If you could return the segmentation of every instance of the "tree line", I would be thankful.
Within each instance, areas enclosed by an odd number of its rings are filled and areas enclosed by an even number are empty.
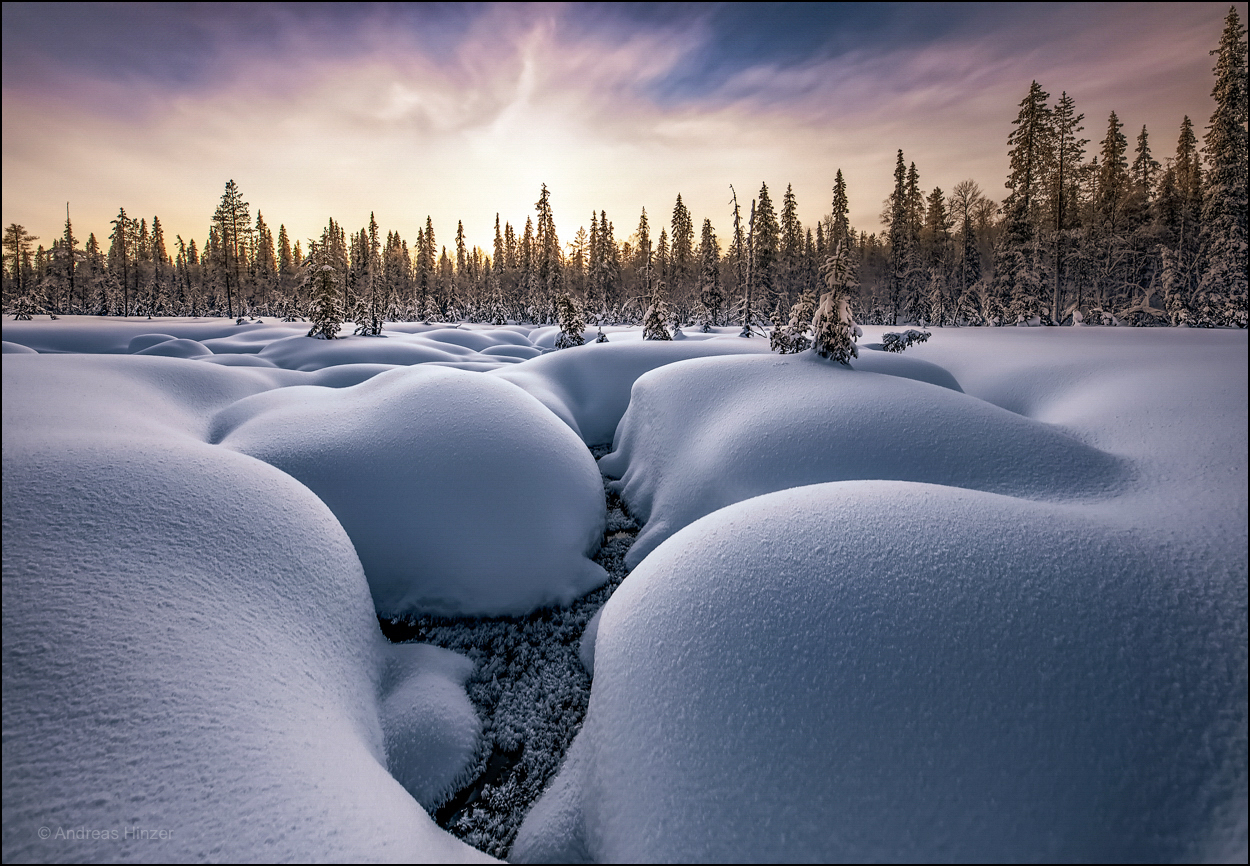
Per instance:
[[[1091,153],[1074,99],[1064,91],[1056,101],[1035,81],[1021,102],[1008,141],[1010,168],[1003,202],[991,201],[973,180],[924,191],[916,164],[897,151],[893,190],[883,204],[879,232],[850,226],[847,186],[838,169],[829,213],[810,227],[800,223],[796,195],[788,185],[778,210],[766,183],[746,207],[731,188],[732,233],[723,244],[707,218],[698,225],[679,195],[658,236],[644,208],[633,231],[622,238],[605,211],[594,212],[569,243],[559,242],[546,185],[522,229],[496,219],[492,247],[470,246],[460,222],[451,245],[440,243],[429,217],[413,243],[374,221],[350,234],[332,218],[317,238],[293,241],[281,224],[276,237],[258,208],[254,215],[234,180],[228,181],[204,242],[166,237],[158,217],[134,219],[120,208],[105,249],[92,232],[84,243],[75,238],[67,206],[64,233],[45,248],[16,223],[4,230],[4,306],[12,314],[271,317],[322,323],[356,321],[358,333],[380,333],[384,321],[554,323],[575,314],[600,323],[741,325],[746,333],[772,323],[776,332],[823,288],[834,256],[841,254],[839,277],[857,321],[870,324],[999,325],[1018,323],[1247,326],[1247,140],[1246,29],[1231,8],[1215,56],[1214,112],[1200,146],[1191,118],[1181,120],[1175,152],[1159,162],[1144,125],[1131,148],[1122,120],[1112,111],[1101,140]]]

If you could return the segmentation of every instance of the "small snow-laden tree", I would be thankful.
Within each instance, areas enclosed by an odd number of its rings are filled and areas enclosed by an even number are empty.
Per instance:
[[[787,337],[784,327],[786,320],[782,310],[782,303],[779,297],[770,316],[771,329],[770,334],[770,349],[775,352],[786,353]]]
[[[331,264],[326,235],[321,243],[310,241],[310,254],[303,267],[304,275],[303,284],[308,287],[311,298],[308,318],[312,324],[307,336],[328,340],[337,338],[339,330],[344,321],[344,314],[341,304],[342,292],[339,284],[341,277]]]
[[[672,336],[668,330],[668,323],[672,316],[672,312],[664,297],[663,289],[659,289],[653,297],[643,317],[643,340],[671,340]]]
[[[558,296],[556,302],[558,319],[561,331],[556,340],[554,345],[557,350],[585,344],[584,337],[585,324],[583,316],[576,303],[568,294]]]
[[[32,299],[29,294],[24,294],[17,297],[15,301],[11,304],[9,311],[15,320],[31,320],[34,315],[42,314],[45,311],[37,304]]]
[[[810,292],[803,292],[791,309],[788,323],[780,328],[781,338],[773,341],[773,350],[783,354],[803,352],[812,345],[809,334],[817,309],[816,297]]]
[[[887,333],[883,335],[883,349],[888,352],[900,353],[913,344],[922,343],[928,340],[931,335],[928,331],[918,331],[911,328],[901,333]]]
[[[597,336],[595,342],[598,343],[606,343],[610,341],[603,330],[602,320],[599,322]]]
[[[850,294],[854,287],[847,252],[840,242],[822,266],[822,278],[828,290],[822,297],[812,321],[813,349],[823,357],[830,358],[843,364],[849,364],[849,360],[859,356],[855,341],[861,332],[853,319],[849,303]]]

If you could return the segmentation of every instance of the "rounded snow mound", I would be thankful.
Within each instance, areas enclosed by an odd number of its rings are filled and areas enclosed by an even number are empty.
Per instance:
[[[1086,506],[1031,502],[977,491],[879,480],[815,485],[762,496],[722,509],[676,534],[630,574],[602,610],[594,651],[594,684],[587,717],[559,776],[526,818],[510,855],[515,862],[677,862],[1170,861],[1221,856],[1245,847],[1245,672],[1213,647],[1246,646],[1244,578],[1212,581],[1206,559],[1175,564],[1166,544],[1095,519]]]
[[[516,368],[500,370],[493,375],[514,383],[531,393],[559,417],[590,446],[611,442],[618,424],[629,405],[631,388],[639,377],[650,370],[679,361],[703,356],[770,352],[766,341],[733,338],[677,343],[669,341],[646,341],[594,343],[593,336],[585,345],[547,353]]]
[[[625,561],[632,568],[674,532],[717,509],[753,496],[807,484],[858,479],[911,480],[1034,498],[1070,498],[1106,492],[1124,479],[1127,470],[1123,461],[1079,441],[1058,428],[1020,416],[960,392],[910,377],[924,369],[898,364],[901,376],[850,368],[808,355],[706,358],[667,365],[638,378],[617,432],[614,451],[599,461],[604,474],[621,479],[615,485],[633,516],[646,523]],[[878,369],[892,369],[890,355],[873,358]]]
[[[302,481],[328,505],[350,535],[365,569],[378,611],[383,614],[508,615],[525,613],[543,605],[564,604],[604,583],[607,573],[589,559],[600,542],[606,518],[601,479],[592,457],[576,436],[533,397],[498,378],[441,367],[425,366],[384,371],[359,385],[339,389],[299,386],[270,391],[243,400],[220,413],[213,436],[222,444],[270,463]]]
[[[3,521],[4,751],[4,861],[11,862],[92,861],[277,861],[478,860],[486,858],[440,830],[386,770],[388,744],[402,759],[404,743],[460,743],[469,731],[449,713],[423,712],[395,737],[384,735],[378,695],[385,650],[365,578],[350,539],[324,504],[290,476],[249,457],[207,444],[199,438],[214,410],[266,385],[259,371],[230,369],[166,358],[58,356],[4,363]],[[407,707],[446,706],[455,681],[444,675],[425,696],[407,688]],[[452,760],[427,763],[431,783],[450,774]]]
[[[144,348],[131,351],[135,355],[172,357],[186,359],[212,355],[212,351],[206,346],[198,341],[181,338],[173,338],[166,340],[162,340]],[[132,340],[132,345],[136,342]]]
[[[300,335],[270,341],[259,350],[259,356],[282,368],[304,371],[313,371],[332,366],[347,364],[370,364],[413,365],[433,361],[449,361],[462,360],[473,352],[457,345],[426,340],[418,336],[401,334],[394,336],[352,336],[329,341]]]
[[[154,333],[138,335],[130,340],[127,347],[127,353],[136,353],[144,350],[161,343],[176,339],[173,335]]]
[[[481,739],[482,722],[463,688],[475,666],[469,658],[446,649],[426,644],[402,644],[386,646],[388,661],[382,679],[381,720],[386,743],[387,764],[391,773],[426,811],[432,814],[447,798],[465,784]]]

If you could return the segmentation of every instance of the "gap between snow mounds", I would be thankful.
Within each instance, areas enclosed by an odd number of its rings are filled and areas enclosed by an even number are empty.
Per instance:
[[[545,608],[521,617],[475,618],[378,616],[382,631],[391,642],[433,644],[470,658],[475,666],[464,686],[484,725],[476,761],[463,777],[473,780],[430,808],[437,824],[472,846],[496,857],[505,858],[524,817],[560,767],[571,742],[580,729],[588,706],[591,678],[584,661],[583,638],[590,623],[627,574],[626,555],[640,529],[602,479],[608,514],[602,545],[593,560],[608,572],[608,583],[560,608]],[[596,459],[612,449],[606,443],[590,449]]]

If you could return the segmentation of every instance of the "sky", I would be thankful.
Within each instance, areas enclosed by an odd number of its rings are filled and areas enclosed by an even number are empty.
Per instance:
[[[397,230],[411,244],[430,216],[438,243],[452,248],[459,220],[469,242],[491,250],[496,212],[520,230],[546,183],[560,239],[567,244],[594,211],[605,210],[620,241],[634,231],[645,206],[655,237],[668,224],[679,192],[698,226],[710,217],[724,248],[729,243],[731,183],[744,210],[766,182],[777,210],[790,183],[806,227],[828,212],[836,170],[846,175],[853,226],[876,232],[899,148],[917,167],[925,191],[973,178],[991,199],[1003,198],[1011,123],[1033,79],[1057,100],[1063,90],[1074,96],[1093,155],[1114,109],[1131,143],[1146,124],[1157,160],[1173,154],[1182,117],[1190,115],[1200,136],[1213,109],[1211,71],[1228,3],[1074,4],[34,4],[3,4],[3,224],[20,223],[47,245],[62,232],[67,201],[80,239],[93,231],[104,246],[120,206],[133,218],[159,216],[168,239],[203,240],[228,178],[274,230],[284,223],[293,241],[317,236],[330,217],[354,232],[374,213],[383,232]],[[1247,4],[1234,4],[1244,24]]]

